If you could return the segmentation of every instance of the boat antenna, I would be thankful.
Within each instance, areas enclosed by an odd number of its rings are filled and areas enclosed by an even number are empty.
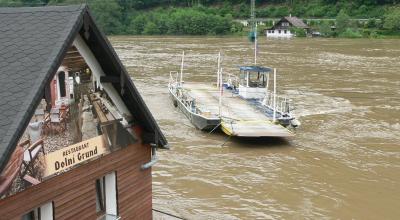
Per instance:
[[[180,85],[182,88],[183,79],[183,75],[184,61],[185,52],[183,50],[182,55],[181,69],[180,74]]]
[[[276,71],[277,73],[276,68],[274,68],[274,86],[273,90],[274,88],[273,95],[273,122],[276,122]]]
[[[218,57],[218,64],[217,69],[218,67],[217,72],[217,88],[219,88],[220,80],[220,68],[221,56],[221,52],[219,52]]]
[[[219,78],[220,82],[219,83],[220,92],[219,97],[219,116],[221,117],[222,100],[223,90],[223,81],[222,77],[223,69],[222,67],[219,72],[220,77]]]
[[[254,41],[255,35],[254,37],[255,31],[255,22],[256,24],[255,17],[255,0],[251,0],[251,9],[250,7],[251,13],[250,18],[251,26],[251,30],[249,34],[249,39],[252,43]]]
[[[257,65],[257,22],[255,25],[254,38],[254,43],[255,41],[254,48],[254,64]]]

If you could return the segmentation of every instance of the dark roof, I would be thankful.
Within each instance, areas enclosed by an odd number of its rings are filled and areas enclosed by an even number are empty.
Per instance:
[[[300,28],[309,28],[309,26],[305,24],[302,20],[297,17],[293,16],[288,16],[283,18],[285,19],[289,22],[294,26]]]
[[[154,138],[157,138],[157,144],[162,147],[168,147],[168,143],[154,119],[108,40],[95,24],[87,6],[83,5],[66,6],[32,7],[12,8],[0,8],[0,144],[0,171],[3,169],[28,124],[44,94],[44,89],[53,77],[77,34],[81,35],[98,60],[107,75],[125,77],[124,84],[119,83],[113,84],[117,91],[121,91],[121,85],[125,88],[122,98],[133,115],[135,121],[142,126],[147,138],[147,143],[154,142]],[[83,37],[88,34],[88,38]]]
[[[268,67],[254,66],[241,66],[240,69],[241,71],[256,72],[265,72],[265,73],[273,71],[272,70],[272,69]]]

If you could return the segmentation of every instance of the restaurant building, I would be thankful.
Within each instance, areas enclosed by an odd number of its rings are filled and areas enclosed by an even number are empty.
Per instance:
[[[160,148],[168,148],[168,143],[132,81],[108,40],[96,25],[88,7],[84,5],[67,6],[0,8],[0,219],[25,219],[45,220],[58,219],[152,219],[152,184],[151,167],[157,160],[156,151]]]

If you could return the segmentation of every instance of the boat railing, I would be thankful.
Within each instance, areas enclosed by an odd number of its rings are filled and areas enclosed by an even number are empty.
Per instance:
[[[278,96],[277,94],[276,99],[276,106],[275,110],[280,114],[283,116],[286,115],[290,115],[290,113],[292,109],[292,103],[290,99],[284,96]],[[274,96],[273,92],[269,91],[267,91],[263,100],[262,101],[263,104],[272,110],[274,109]]]
[[[178,84],[178,79],[179,73],[176,71],[170,71],[169,86],[175,85],[176,87]],[[173,76],[173,75],[175,75],[175,80]]]
[[[235,75],[234,74],[226,73],[227,77],[227,80],[226,80],[228,84],[230,84],[232,86],[238,87],[239,83],[239,78]]]

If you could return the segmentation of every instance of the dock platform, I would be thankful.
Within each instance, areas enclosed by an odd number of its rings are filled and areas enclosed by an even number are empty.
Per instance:
[[[242,137],[290,137],[294,135],[286,128],[278,124],[273,123],[264,113],[258,110],[247,101],[241,98],[237,95],[228,90],[224,89],[222,97],[221,112],[222,119],[221,126],[222,131],[228,135]],[[195,98],[198,105],[214,114],[219,114],[219,100],[220,92],[218,87],[208,84],[184,82],[184,87],[189,93],[191,97]]]

